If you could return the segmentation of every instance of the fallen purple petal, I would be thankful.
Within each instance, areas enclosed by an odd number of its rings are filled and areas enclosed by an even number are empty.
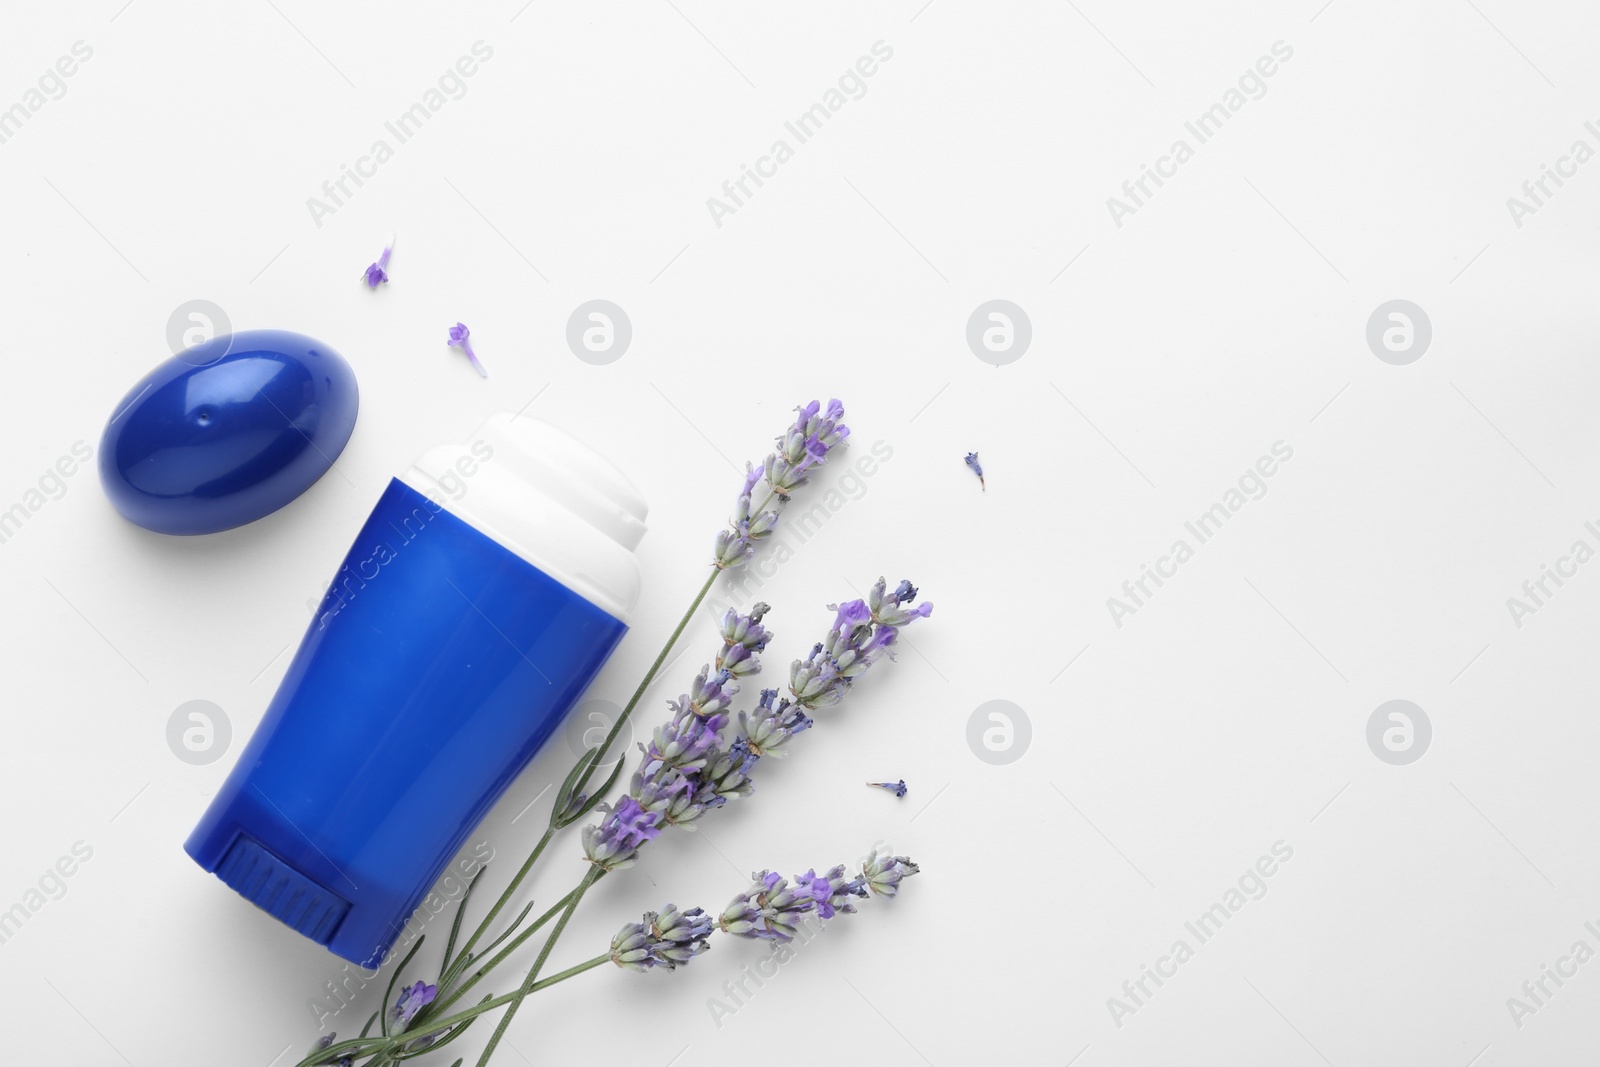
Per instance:
[[[449,345],[461,348],[481,377],[488,378],[486,370],[476,356],[470,343],[470,330],[463,323],[459,322],[449,329]]]

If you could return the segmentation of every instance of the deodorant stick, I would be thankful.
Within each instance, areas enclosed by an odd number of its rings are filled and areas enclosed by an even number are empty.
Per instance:
[[[252,903],[339,956],[368,968],[379,965],[463,841],[559,725],[623,636],[641,584],[633,552],[646,530],[647,503],[608,461],[548,424],[502,413],[489,418],[464,444],[434,448],[388,484],[337,572],[273,699],[228,778],[184,846],[191,857]]]

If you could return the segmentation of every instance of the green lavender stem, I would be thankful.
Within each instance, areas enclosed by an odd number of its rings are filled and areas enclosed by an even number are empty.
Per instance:
[[[640,701],[659,673],[668,656],[721,573],[721,569],[714,569],[696,595],[604,740],[596,751],[597,755],[574,788],[574,795],[587,787],[599,757],[608,751]],[[557,828],[553,824],[541,837],[523,864],[481,922],[476,927],[460,949],[460,959],[475,946],[529,875]],[[497,964],[507,953],[503,951],[487,966],[480,969],[480,974]],[[529,932],[525,932],[507,948],[521,943]],[[442,967],[448,968],[453,961],[445,960]]]
[[[570,896],[565,910],[542,947],[538,957],[517,994],[508,995],[504,1000],[508,1005],[478,1061],[478,1067],[485,1067],[515,1015],[523,997],[542,986],[536,979],[554,945],[561,935],[584,895],[606,872],[600,867],[592,867],[586,873]],[[609,956],[600,956],[598,960],[603,962]]]
[[[554,828],[546,830],[534,847],[522,866],[483,919],[460,948],[460,957],[464,957],[477,943],[531,871],[536,862],[553,836]],[[443,966],[448,967],[452,961],[446,959]]]
[[[721,568],[714,568],[698,592],[622,711],[601,745],[595,750],[598,754],[574,788],[574,794],[581,792],[586,788],[599,758],[608,751],[647,690],[653,683],[670,653],[722,572]]]
[[[389,1037],[376,1036],[339,1042],[324,1050],[319,1050],[300,1062],[296,1067],[311,1067],[315,1064],[326,1063],[342,1054],[378,1057],[369,1062],[369,1067],[421,1037],[433,1033],[440,1033],[468,1022],[480,1015],[520,1000],[527,996],[608,962],[610,958],[608,952],[592,958],[545,979],[528,984],[514,992],[488,999],[473,1007],[436,1021],[425,1027]]]
[[[486,963],[476,969],[467,980],[449,991],[448,995],[427,1010],[429,1014],[437,1015],[459,1000],[474,985],[537,932],[567,905],[571,893],[558,901],[542,915],[508,942]]]

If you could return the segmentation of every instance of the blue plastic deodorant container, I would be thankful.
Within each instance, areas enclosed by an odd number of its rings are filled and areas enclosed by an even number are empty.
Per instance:
[[[253,903],[347,961],[377,967],[467,836],[560,724],[621,639],[641,584],[633,551],[645,532],[646,503],[626,478],[607,461],[548,424],[498,413],[461,444],[437,448],[389,483],[343,561],[266,712],[225,783],[184,846],[191,858]]]

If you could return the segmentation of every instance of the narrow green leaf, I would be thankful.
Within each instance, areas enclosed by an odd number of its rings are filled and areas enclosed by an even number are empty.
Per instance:
[[[441,970],[447,974],[452,968],[452,954],[466,910],[474,889],[480,879],[487,870],[486,864],[471,879],[461,900],[458,904],[441,962]],[[446,992],[446,985],[441,981],[440,992]]]
[[[557,819],[572,797],[583,789],[578,780],[582,774],[582,784],[587,784],[589,773],[588,769],[596,757],[596,749],[585,750],[576,762],[559,789],[552,809],[551,826],[557,825]]]
[[[476,958],[481,959],[491,955],[495,949],[511,935],[526,918],[534,905],[535,901],[530,900],[509,926],[480,952]]]
[[[568,817],[557,822],[558,828],[564,828],[583,818],[597,806],[611,790],[616,783],[623,769],[626,759],[619,757],[615,767],[604,784],[586,799],[585,803]]]

